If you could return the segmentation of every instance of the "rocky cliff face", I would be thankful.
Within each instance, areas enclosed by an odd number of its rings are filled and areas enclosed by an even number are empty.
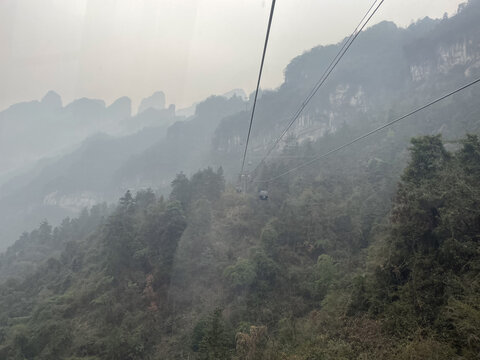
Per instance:
[[[480,44],[477,39],[465,39],[462,41],[447,45],[447,44],[438,46],[435,50],[433,58],[421,62],[415,63],[410,65],[410,72],[412,81],[417,82],[430,80],[430,78],[438,76],[440,74],[446,75],[457,69],[462,70],[466,78],[473,75],[480,66]]]
[[[313,141],[360,121],[368,121],[371,114],[388,111],[391,106],[409,99],[427,101],[454,88],[480,73],[480,0],[471,0],[455,17],[438,20],[424,19],[406,29],[398,28],[392,23],[384,22],[372,27],[359,36],[356,42],[300,116],[285,138],[301,143],[307,140]],[[256,116],[252,141],[252,154],[265,152],[281,133],[342,45],[341,43],[334,46],[317,47],[293,60],[285,71],[285,82],[279,89],[262,97],[259,101],[260,106]],[[213,145],[213,153],[223,152],[239,155],[247,129],[244,114],[225,120],[217,130]],[[278,152],[285,146],[285,141],[278,145]]]
[[[138,115],[148,109],[163,110],[165,107],[165,101],[166,103],[165,95],[162,91],[158,91],[153,94],[149,97],[145,98],[142,100],[138,110]]]

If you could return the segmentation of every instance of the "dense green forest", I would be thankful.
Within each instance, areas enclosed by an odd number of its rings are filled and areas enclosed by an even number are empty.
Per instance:
[[[259,201],[253,185],[248,194],[238,194],[224,179],[222,169],[208,168],[188,177],[181,173],[174,179],[168,200],[150,190],[124,194],[115,209],[99,205],[54,229],[46,222],[30,234],[25,234],[0,259],[2,273],[15,265],[15,277],[3,277],[0,289],[0,359],[477,359],[480,351],[480,283],[479,279],[480,189],[480,140],[472,134],[460,140],[445,142],[439,135],[412,138],[406,167],[372,157],[360,163],[347,153],[283,180],[269,184],[270,201]],[[263,170],[263,177],[279,173],[287,164],[276,161]],[[284,150],[298,155],[310,152],[315,143]]]

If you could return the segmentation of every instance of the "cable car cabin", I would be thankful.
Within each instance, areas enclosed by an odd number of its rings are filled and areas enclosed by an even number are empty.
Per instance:
[[[268,200],[268,191],[264,190],[261,190],[259,193],[259,199],[262,200]]]

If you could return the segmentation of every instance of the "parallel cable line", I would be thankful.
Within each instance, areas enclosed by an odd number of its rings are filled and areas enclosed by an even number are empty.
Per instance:
[[[253,181],[259,183],[267,183],[273,181],[290,173],[320,160],[351,145],[376,133],[390,126],[425,109],[455,94],[480,82],[480,78],[479,78],[471,82],[428,103],[402,116],[358,137],[353,140],[327,152],[313,159],[295,167],[267,180]]]
[[[270,13],[266,36],[265,41],[262,58],[259,73],[258,78],[252,110],[249,126],[245,147],[240,174],[240,176],[243,174],[244,170],[246,156],[249,142],[250,138],[255,111],[259,88],[263,69],[266,52],[268,43],[271,26],[272,21],[274,12],[275,4],[276,0],[272,0],[271,10]]]
[[[291,121],[267,152],[266,154],[254,170],[255,171],[264,163],[274,149],[299,117],[305,108],[321,87],[325,82],[356,39],[378,10],[385,0],[381,0],[376,7],[378,0],[375,0],[353,32],[344,44],[340,50],[327,68],[322,76],[308,95],[305,101],[303,101],[299,108],[295,113]],[[371,12],[374,7],[376,8]]]

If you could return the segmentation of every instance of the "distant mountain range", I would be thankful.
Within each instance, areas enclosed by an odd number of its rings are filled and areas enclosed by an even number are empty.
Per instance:
[[[204,157],[204,149],[209,149],[209,143],[214,130],[222,118],[245,108],[244,101],[245,93],[240,90],[234,90],[222,96],[212,97],[194,106],[195,113],[187,119],[183,116],[176,116],[174,105],[164,108],[166,96],[160,91],[142,101],[137,115],[131,117],[131,101],[126,96],[118,99],[108,107],[100,100],[82,98],[62,107],[61,97],[51,90],[42,100],[13,105],[0,114],[1,133],[0,174],[0,247],[14,239],[24,230],[36,225],[45,219],[55,223],[67,216],[74,216],[83,208],[105,201],[112,201],[132,186],[159,188],[158,178],[167,179],[159,183],[168,188],[170,179],[185,165],[192,169],[196,167],[196,156]],[[143,175],[137,178],[129,169],[138,167],[135,159],[145,151],[144,160],[139,163],[148,167],[148,174],[160,172],[158,176]],[[186,142],[199,151],[183,151],[181,137],[196,138]],[[154,163],[163,158],[165,163],[161,169]],[[187,159],[191,154],[192,158],[186,165]]]
[[[83,98],[78,99],[63,107],[61,98],[57,93],[50,91],[39,101],[26,102],[13,105],[0,113],[0,183],[10,173],[20,172],[42,158],[56,156],[71,151],[88,137],[101,132],[111,135],[122,136],[134,133],[146,127],[159,126],[167,126],[174,122],[174,108],[164,109],[164,102],[160,104],[147,99],[142,102],[140,114],[131,117],[131,100],[126,97],[119,98],[107,107],[103,100]]]

